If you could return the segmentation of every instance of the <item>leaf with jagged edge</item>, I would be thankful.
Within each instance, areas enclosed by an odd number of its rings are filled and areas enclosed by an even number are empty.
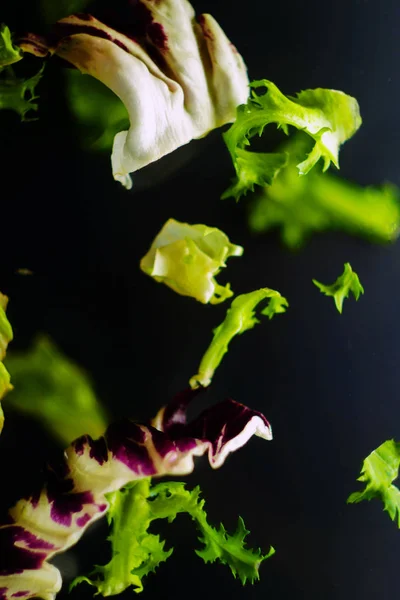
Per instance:
[[[366,484],[365,488],[360,491],[352,493],[347,500],[348,503],[356,503],[374,498],[379,498],[383,503],[385,510],[393,521],[397,519],[399,529],[400,527],[400,490],[392,483],[399,476],[400,456],[400,443],[396,443],[393,439],[385,442],[370,453],[363,463],[361,475],[357,480]]]

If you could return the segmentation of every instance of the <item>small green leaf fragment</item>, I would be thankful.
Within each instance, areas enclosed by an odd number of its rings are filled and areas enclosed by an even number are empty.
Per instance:
[[[38,104],[34,102],[38,97],[36,94],[35,89],[41,79],[44,68],[44,64],[39,72],[27,79],[17,77],[11,67],[7,67],[0,76],[0,110],[12,110],[16,112],[20,115],[22,121],[35,120],[26,116],[29,111],[38,111]]]
[[[206,387],[210,384],[215,371],[221,362],[223,357],[228,350],[229,342],[237,335],[239,335],[252,328],[259,322],[255,315],[255,310],[261,301],[267,300],[268,304],[260,313],[271,319],[275,314],[284,313],[288,305],[287,300],[277,291],[267,288],[261,288],[261,289],[245,294],[240,295],[235,298],[227,312],[224,321],[213,331],[213,338],[200,363],[198,373],[191,378],[189,383],[192,388],[196,388],[200,386]]]
[[[334,283],[330,285],[323,284],[314,279],[312,281],[326,296],[330,296],[334,298],[335,304],[338,311],[342,314],[343,303],[344,299],[348,297],[351,291],[356,300],[359,300],[360,295],[364,293],[364,289],[360,282],[358,275],[352,270],[350,263],[345,263],[344,267],[344,271],[342,275],[338,277]]]
[[[11,33],[8,27],[4,24],[0,24],[0,73],[4,67],[8,66],[17,62],[23,58],[22,52],[19,48],[14,46],[12,42],[12,38]]]
[[[397,478],[399,474],[400,458],[400,443],[396,443],[393,439],[385,442],[376,449],[364,460],[361,471],[361,475],[357,480],[366,484],[364,490],[352,493],[347,500],[348,503],[356,503],[366,500],[370,500],[374,498],[379,498],[383,503],[384,509],[393,521],[397,520],[400,529],[400,491],[393,483]]]

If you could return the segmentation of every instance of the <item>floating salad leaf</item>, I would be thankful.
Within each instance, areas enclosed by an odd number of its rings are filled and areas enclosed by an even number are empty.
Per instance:
[[[27,113],[38,109],[38,105],[34,102],[38,97],[35,92],[35,89],[41,79],[44,67],[44,65],[40,71],[33,76],[27,79],[17,77],[11,67],[6,68],[0,75],[0,110],[12,110],[16,112],[20,115],[22,121],[26,121],[31,120],[26,117]]]
[[[265,80],[251,82],[251,88],[266,88],[266,94],[258,95],[254,90],[248,102],[238,108],[236,121],[224,135],[225,141],[231,155],[236,172],[236,178],[233,183],[223,194],[222,198],[233,197],[238,199],[249,190],[253,191],[255,185],[263,186],[271,184],[280,169],[286,165],[288,158],[285,153],[265,155],[261,156],[245,149],[250,145],[250,139],[257,134],[261,136],[266,125],[274,123],[287,134],[289,124],[305,132],[316,141],[309,155],[296,165],[301,175],[307,174],[322,157],[324,164],[324,171],[328,169],[331,162],[337,167],[339,166],[338,157],[340,146],[353,135],[362,124],[357,100],[339,91],[319,88],[300,92],[295,98],[284,96],[273,82]]]
[[[200,532],[200,540],[205,547],[195,552],[206,562],[218,561],[229,566],[234,576],[238,576],[243,584],[248,580],[252,583],[259,578],[259,567],[262,561],[271,556],[275,551],[271,548],[268,554],[263,556],[260,551],[253,551],[245,547],[245,538],[248,533],[241,518],[234,536],[228,535],[222,524],[218,530],[209,525],[199,487],[191,491],[187,490],[184,483],[166,482],[151,487],[150,479],[144,479],[107,496],[109,503],[108,519],[111,526],[110,540],[112,549],[112,559],[106,566],[97,566],[90,577],[78,577],[71,586],[86,582],[96,587],[98,592],[105,596],[116,595],[132,585],[135,592],[141,592],[143,588],[143,578],[171,556],[173,549],[165,550],[165,543],[159,536],[149,532],[150,525],[156,519],[167,519],[171,523],[179,513],[186,513],[195,521]]]
[[[265,287],[261,289],[245,294],[240,295],[235,298],[227,312],[225,319],[213,332],[213,338],[200,363],[198,373],[190,379],[190,384],[192,388],[196,388],[200,386],[206,387],[210,384],[215,371],[228,349],[229,342],[237,335],[241,334],[249,329],[253,328],[259,322],[255,315],[255,310],[259,303],[267,299],[269,304],[260,312],[270,319],[276,314],[283,313],[288,306],[288,301],[278,292]]]
[[[138,0],[130,3],[126,20],[121,27],[123,34],[89,15],[76,14],[60,20],[48,40],[29,34],[20,44],[23,50],[42,57],[54,53],[71,63],[84,73],[91,75],[111,89],[123,102],[129,115],[130,123],[129,131],[121,131],[115,136],[111,160],[114,178],[129,189],[132,185],[130,174],[196,138],[203,137],[212,130],[234,120],[237,106],[246,101],[248,94],[248,79],[244,61],[214,19],[209,14],[201,15],[196,22],[194,10],[187,0]]]
[[[12,40],[11,33],[8,27],[4,24],[0,24],[0,73],[4,67],[5,67],[15,63],[22,59],[22,53],[19,48],[14,46]]]
[[[313,279],[313,283],[327,296],[333,296],[337,310],[342,314],[343,300],[348,297],[351,291],[357,301],[359,299],[360,295],[364,293],[364,289],[360,282],[357,274],[352,269],[350,263],[345,263],[344,267],[344,271],[342,275],[338,277],[334,283],[330,285],[323,284]]]
[[[187,391],[161,410],[150,426],[127,420],[111,425],[102,438],[94,440],[89,436],[80,437],[68,447],[58,463],[49,466],[44,487],[27,498],[23,498],[10,510],[6,522],[0,524],[0,548],[3,554],[0,569],[0,586],[3,600],[13,600],[17,597],[31,598],[38,597],[48,600],[53,600],[62,583],[60,573],[56,567],[48,562],[56,554],[65,551],[79,540],[88,526],[106,513],[109,507],[107,495],[130,483],[152,477],[167,475],[186,475],[194,469],[194,457],[207,454],[211,467],[218,468],[223,464],[229,454],[244,445],[254,435],[270,440],[272,436],[270,425],[263,415],[229,399],[204,411],[189,424],[186,420],[186,408],[197,392]]]
[[[74,439],[86,433],[95,438],[103,434],[107,425],[107,420],[105,412],[96,397],[88,377],[82,370],[61,353],[50,339],[42,336],[37,340],[32,349],[26,352],[11,352],[7,357],[6,365],[11,374],[14,384],[14,388],[7,400],[8,406],[40,420],[49,431],[63,444],[68,444]]]
[[[221,230],[200,224],[192,225],[169,219],[154,240],[149,251],[142,259],[140,265],[141,269],[157,281],[164,283],[178,293],[185,296],[190,296],[201,302],[214,304],[219,303],[233,295],[229,285],[223,286],[216,282],[215,277],[225,265],[225,261],[232,256],[241,256],[243,252],[243,247],[230,243],[228,238]]]
[[[0,293],[0,402],[7,392],[12,389],[10,382],[10,376],[3,363],[8,345],[13,338],[13,334],[11,326],[6,316],[6,311],[8,300],[6,296]],[[4,416],[2,408],[0,403],[0,434],[2,430],[4,422]]]
[[[299,176],[297,165],[300,159],[311,147],[308,136],[300,133],[292,137],[290,141],[282,146],[282,151],[290,157],[289,165],[282,169],[269,187],[264,187],[250,207],[249,224],[251,230],[258,233],[266,232],[276,228],[280,229],[283,242],[291,248],[300,248],[312,233],[327,230],[339,230],[364,237],[372,241],[387,243],[395,240],[400,232],[400,194],[395,185],[387,184],[380,187],[363,187],[347,181],[329,173],[322,173],[322,168],[318,165],[304,177]]]
[[[398,477],[400,462],[400,443],[397,443],[393,440],[388,440],[382,444],[376,449],[364,460],[360,476],[357,481],[365,482],[366,486],[364,490],[352,493],[347,500],[348,503],[356,503],[374,498],[378,498],[383,502],[385,510],[393,521],[397,519],[399,529],[400,527],[400,490],[391,483]]]

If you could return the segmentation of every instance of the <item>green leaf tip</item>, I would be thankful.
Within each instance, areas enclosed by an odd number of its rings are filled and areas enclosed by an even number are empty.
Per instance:
[[[335,302],[336,307],[339,313],[342,313],[344,299],[348,297],[351,291],[356,300],[359,300],[360,295],[364,293],[364,289],[360,282],[358,275],[352,270],[350,263],[345,263],[344,267],[344,271],[342,275],[338,277],[334,283],[330,285],[323,284],[314,279],[312,281],[320,290],[323,293],[327,296],[333,297]]]
[[[192,388],[196,388],[200,386],[206,387],[210,384],[215,371],[221,362],[223,357],[228,350],[229,342],[237,335],[239,335],[252,328],[259,322],[255,315],[255,310],[262,301],[267,300],[267,305],[261,312],[262,315],[267,316],[270,320],[276,314],[283,313],[289,305],[287,300],[277,291],[267,288],[262,288],[252,292],[240,295],[235,298],[227,312],[224,321],[213,331],[213,338],[200,363],[198,373],[191,378],[189,383]]]
[[[244,584],[248,581],[252,583],[259,579],[259,568],[262,562],[274,554],[273,547],[265,556],[258,550],[247,549],[245,539],[249,533],[240,517],[236,532],[232,535],[228,534],[222,524],[218,529],[209,525],[199,487],[189,491],[182,482],[163,482],[152,486],[149,478],[128,486],[121,490],[108,495],[110,506],[108,517],[111,528],[110,539],[113,559],[106,565],[96,567],[90,577],[80,576],[73,581],[71,588],[80,583],[85,582],[97,588],[97,593],[108,596],[117,594],[132,586],[136,593],[143,591],[143,579],[171,556],[173,549],[164,550],[165,543],[160,537],[149,532],[149,527],[154,520],[165,519],[171,523],[179,513],[187,513],[195,523],[199,531],[199,540],[204,547],[194,552],[207,563],[217,561],[230,567],[232,573]]]
[[[384,509],[393,521],[397,520],[398,527],[400,528],[400,490],[392,483],[399,476],[400,456],[400,443],[396,442],[392,439],[385,442],[377,448],[364,460],[361,471],[361,475],[357,480],[366,484],[365,489],[351,494],[347,500],[347,503],[356,503],[366,500],[370,500],[374,498],[379,498],[383,503]]]
[[[22,52],[19,48],[14,46],[12,42],[12,38],[11,33],[8,27],[4,24],[0,24],[0,73],[3,68],[8,66],[17,62],[23,58]]]
[[[301,91],[296,97],[285,96],[272,81],[264,79],[251,82],[252,93],[248,102],[237,109],[236,121],[224,135],[224,139],[232,158],[236,173],[236,178],[233,183],[224,193],[222,198],[233,197],[237,200],[248,191],[253,191],[255,185],[263,186],[271,184],[281,169],[287,165],[288,157],[285,153],[263,154],[249,152],[247,148],[250,144],[250,139],[256,135],[261,136],[267,124],[274,123],[287,134],[289,125],[305,132],[314,140],[314,145],[307,157],[297,163],[297,168],[300,175],[305,175],[314,167],[319,160],[323,160],[323,171],[327,170],[331,162],[339,168],[339,147],[358,130],[362,122],[357,101],[339,90],[320,89]],[[254,88],[265,88],[267,93],[258,96]]]

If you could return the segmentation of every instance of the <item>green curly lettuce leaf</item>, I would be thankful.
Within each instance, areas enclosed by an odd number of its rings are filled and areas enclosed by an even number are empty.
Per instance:
[[[343,303],[344,299],[348,297],[351,291],[356,300],[359,300],[360,295],[364,293],[364,289],[360,282],[358,275],[352,270],[350,263],[345,263],[344,267],[344,271],[342,275],[338,277],[334,283],[330,285],[323,284],[314,279],[313,282],[326,296],[330,296],[334,298],[335,304],[338,311],[342,314]]]
[[[255,551],[245,547],[245,539],[248,533],[241,518],[234,535],[229,535],[221,524],[218,530],[208,524],[203,500],[198,487],[191,491],[187,490],[184,483],[176,482],[164,482],[151,487],[150,479],[145,479],[107,496],[110,503],[108,518],[111,528],[110,540],[112,548],[112,559],[106,566],[97,566],[90,577],[79,577],[73,581],[72,587],[84,581],[97,588],[97,593],[108,596],[120,593],[129,587],[134,585],[134,592],[143,591],[143,578],[153,571],[172,554],[173,549],[165,550],[164,543],[159,536],[148,532],[152,522],[158,519],[166,519],[171,523],[179,513],[186,513],[194,520],[199,531],[199,540],[204,546],[195,553],[207,563],[217,561],[230,567],[232,573],[244,584],[248,581],[252,583],[259,578],[259,565],[275,552],[272,547],[267,555],[262,555],[260,550]]]
[[[283,95],[274,83],[265,79],[251,82],[251,88],[266,88],[266,94],[258,95],[253,89],[251,97],[245,105],[241,105],[237,111],[236,121],[224,135],[224,139],[232,158],[236,173],[236,177],[231,185],[224,193],[222,198],[233,197],[237,200],[248,191],[253,191],[255,185],[263,186],[271,184],[278,173],[287,163],[288,158],[286,153],[265,155],[263,159],[256,153],[250,152],[246,149],[250,144],[250,139],[257,134],[261,136],[267,124],[274,123],[287,134],[289,125],[307,133],[315,142],[311,152],[296,165],[301,176],[307,174],[321,158],[324,164],[323,171],[327,170],[331,162],[339,168],[338,154],[340,146],[356,132],[362,123],[358,103],[354,98],[339,91],[324,89],[306,90],[301,92],[294,98]]]
[[[105,412],[97,399],[87,375],[75,364],[61,353],[51,340],[43,336],[38,338],[31,349],[25,352],[13,352],[8,354],[6,364],[11,374],[15,389],[8,395],[7,406],[39,420],[53,436],[65,445],[83,434],[88,434],[95,439],[103,434],[107,426],[108,422]]]
[[[262,301],[267,300],[268,304],[260,313],[266,316],[270,319],[276,314],[285,312],[288,305],[287,300],[277,291],[267,288],[261,288],[261,289],[245,294],[240,295],[235,298],[227,312],[225,319],[213,332],[213,338],[200,363],[198,373],[191,378],[189,383],[192,388],[196,388],[200,386],[206,387],[210,384],[215,371],[221,362],[223,357],[227,351],[230,342],[236,335],[241,334],[255,326],[259,322],[255,315],[255,310]]]
[[[302,246],[312,233],[328,230],[338,230],[363,237],[374,242],[385,243],[394,241],[400,233],[400,192],[393,184],[386,184],[380,187],[363,187],[347,181],[329,173],[324,173],[318,164],[306,177],[299,176],[297,164],[300,159],[311,147],[309,137],[301,133],[292,137],[290,141],[283,145],[282,149],[290,158],[288,165],[282,169],[269,187],[264,187],[251,204],[249,210],[249,226],[254,233],[263,233],[276,228],[280,230],[282,241],[289,247],[294,249]]]
[[[0,293],[0,402],[6,393],[12,389],[10,382],[10,375],[3,363],[6,353],[8,345],[13,340],[13,332],[6,315],[6,311],[8,300],[6,296]],[[0,403],[0,434],[4,424],[4,414]]]
[[[201,224],[193,225],[169,219],[154,240],[148,252],[142,259],[140,265],[142,271],[154,278],[158,282],[162,282],[181,295],[192,297],[201,302],[214,304],[219,303],[233,295],[229,285],[223,286],[217,283],[215,277],[225,265],[226,260],[232,256],[241,256],[243,252],[243,247],[231,243],[225,233],[218,229]]]
[[[398,478],[400,462],[400,443],[396,443],[393,439],[385,442],[376,449],[364,460],[360,476],[357,480],[366,484],[365,489],[351,494],[347,500],[348,503],[356,503],[366,500],[370,500],[374,498],[379,498],[383,503],[384,509],[393,521],[397,520],[400,529],[400,491],[397,487],[393,485],[393,481]]]
[[[35,89],[41,79],[44,68],[44,64],[39,72],[28,79],[17,77],[11,67],[7,67],[0,75],[0,110],[11,110],[17,112],[20,116],[22,121],[28,121],[33,119],[26,116],[29,111],[37,111],[39,105],[33,101],[39,97],[36,94]]]
[[[11,33],[8,27],[4,24],[0,24],[0,73],[5,67],[17,62],[22,59],[22,51],[17,47],[13,45]]]

